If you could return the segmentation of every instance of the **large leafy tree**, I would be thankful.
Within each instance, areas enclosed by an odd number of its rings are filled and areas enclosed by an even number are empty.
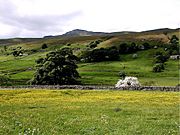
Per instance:
[[[76,80],[80,77],[79,74],[76,69],[79,67],[76,65],[77,57],[74,55],[73,54],[72,50],[68,48],[63,48],[63,49],[51,52],[50,53],[46,55],[46,58],[42,58],[37,60],[37,70],[34,75],[34,76],[30,82],[32,83],[30,84],[43,85],[60,85],[67,84],[65,85],[72,84],[77,84],[80,82]]]

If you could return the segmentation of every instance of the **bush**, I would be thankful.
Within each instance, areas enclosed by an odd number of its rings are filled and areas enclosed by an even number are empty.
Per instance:
[[[2,86],[3,85],[7,85],[10,80],[8,76],[6,75],[0,75],[0,85]]]
[[[48,48],[47,44],[43,44],[41,48],[44,49]]]
[[[169,56],[169,54],[164,51],[156,51],[155,54],[154,59],[154,63],[164,63],[168,60]]]
[[[90,48],[96,48],[98,44],[102,42],[101,40],[95,40],[97,41],[92,41],[89,45]]]
[[[23,51],[22,47],[16,47],[18,48],[14,48],[12,53],[14,57],[23,56],[24,50]]]
[[[165,69],[164,66],[164,64],[162,63],[156,63],[153,67],[153,72],[160,72]]]
[[[121,54],[125,54],[137,52],[139,50],[140,50],[136,44],[137,43],[132,42],[131,44],[123,43],[122,42],[119,46],[119,53]]]
[[[125,79],[126,75],[125,71],[121,71],[120,70],[119,75],[122,79],[123,81]]]

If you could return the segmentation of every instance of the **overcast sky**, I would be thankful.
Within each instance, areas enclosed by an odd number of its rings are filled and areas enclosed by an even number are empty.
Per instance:
[[[141,31],[160,28],[178,28],[180,25],[180,20],[179,16],[180,10],[180,0],[0,0],[0,38],[23,37],[42,37],[48,35],[59,35],[71,30],[76,29],[83,29],[91,31],[109,32],[120,31]]]

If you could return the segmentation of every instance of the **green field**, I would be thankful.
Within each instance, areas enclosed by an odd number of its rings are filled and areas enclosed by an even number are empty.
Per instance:
[[[0,135],[15,135],[19,134],[34,135],[83,135],[134,135],[178,135],[180,123],[179,122],[179,93],[175,92],[146,91],[114,91],[106,90],[102,91],[98,90],[57,90],[35,90],[28,89],[24,90],[0,90]]]
[[[82,79],[80,79],[83,84],[98,85],[115,85],[119,78],[119,73],[122,69],[123,70],[127,73],[128,76],[134,76],[138,77],[141,84],[141,85],[145,85],[168,86],[175,86],[179,83],[178,76],[179,78],[178,67],[178,60],[169,60],[166,64],[165,68],[166,67],[165,71],[158,73],[153,73],[152,70],[153,63],[152,54],[154,50],[152,49],[153,50],[141,51],[137,53],[138,57],[139,58],[133,59],[132,56],[134,54],[120,55],[120,60],[118,61],[112,61],[93,63],[79,63],[78,66],[79,66],[78,70],[80,74],[81,78]],[[26,82],[32,78],[35,71],[35,60],[41,57],[44,57],[47,52],[43,52],[45,53],[36,53],[28,56],[18,57],[20,58],[15,58],[12,56],[7,56],[1,55],[0,58],[0,74],[5,75],[6,73],[10,79],[9,84],[12,85],[26,85]]]
[[[127,73],[127,76],[131,76],[138,77],[141,85],[166,86],[176,86],[180,83],[179,80],[179,60],[168,60],[165,64],[165,69],[163,72],[155,73],[152,72],[154,55],[156,51],[165,51],[165,45],[169,45],[170,39],[172,35],[176,35],[179,39],[179,30],[160,29],[155,31],[144,32],[124,34],[120,33],[115,33],[110,36],[80,36],[70,37],[56,36],[52,38],[28,39],[18,38],[12,39],[8,39],[0,40],[0,85],[27,85],[27,81],[28,81],[32,78],[35,71],[35,60],[46,56],[46,54],[50,52],[64,47],[68,47],[72,49],[75,55],[79,56],[86,50],[90,50],[90,43],[97,41],[102,41],[93,49],[102,48],[108,48],[114,46],[118,47],[121,43],[125,43],[129,44],[134,43],[138,46],[142,46],[145,42],[152,46],[151,49],[145,50],[139,50],[137,52],[130,54],[119,54],[119,60],[115,61],[111,61],[97,62],[86,63],[78,62],[78,70],[81,76],[80,80],[83,85],[115,85],[119,79],[119,72],[123,70]],[[17,50],[19,46],[23,51],[24,56],[13,57],[13,49]],[[47,44],[48,48],[42,49],[42,44]],[[137,58],[133,59],[133,54],[137,54]],[[176,55],[176,50],[174,50]]]

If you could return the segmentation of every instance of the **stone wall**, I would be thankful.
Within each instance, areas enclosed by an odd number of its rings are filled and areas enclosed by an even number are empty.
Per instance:
[[[27,86],[2,86],[0,87],[1,91],[3,89],[32,89],[53,89],[51,90],[58,89],[72,89],[89,90],[134,90],[151,91],[159,90],[162,91],[178,91],[180,90],[180,86],[147,86],[131,87],[124,87],[116,88],[113,86],[101,86],[93,85],[95,86],[89,85],[27,85],[29,86],[25,85]]]

